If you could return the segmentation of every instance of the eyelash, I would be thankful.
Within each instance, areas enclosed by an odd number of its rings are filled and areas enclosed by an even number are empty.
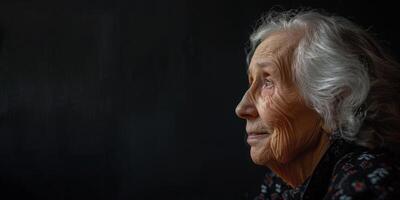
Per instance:
[[[273,82],[270,80],[266,78],[263,79],[263,83],[262,87],[265,88],[271,88],[273,86]]]

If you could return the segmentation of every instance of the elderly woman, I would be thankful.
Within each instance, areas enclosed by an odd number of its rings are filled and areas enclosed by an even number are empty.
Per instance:
[[[251,50],[248,56],[248,69],[249,87],[236,109],[237,116],[246,120],[247,143],[251,146],[250,154],[253,161],[268,168],[259,194],[255,199],[338,199],[342,200],[357,199],[400,199],[400,170],[398,160],[400,141],[400,65],[385,53],[373,38],[357,25],[342,17],[328,15],[312,10],[304,11],[292,10],[284,12],[271,12],[261,20],[261,24],[251,36]]]

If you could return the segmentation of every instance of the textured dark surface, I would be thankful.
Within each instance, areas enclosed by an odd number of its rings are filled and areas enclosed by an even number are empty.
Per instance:
[[[235,117],[234,110],[247,86],[244,48],[252,26],[262,13],[277,4],[287,9],[301,5],[326,9],[349,18],[377,33],[380,39],[394,50],[399,46],[395,6],[386,4],[368,4],[364,1],[351,3],[339,0],[328,3],[320,1],[186,1],[182,0],[166,1],[161,0],[143,1],[86,1],[55,1],[0,1],[0,196],[10,195],[32,199],[152,199],[162,197],[169,199],[244,199],[253,192],[258,190],[264,174],[263,168],[255,166],[250,160],[248,147],[244,140],[244,121]]]

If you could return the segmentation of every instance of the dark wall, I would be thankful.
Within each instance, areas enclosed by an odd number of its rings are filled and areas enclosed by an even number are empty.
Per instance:
[[[37,199],[154,199],[162,197],[169,199],[248,199],[259,189],[264,169],[253,164],[249,156],[249,149],[245,141],[245,122],[235,117],[234,110],[247,86],[244,46],[257,18],[274,5],[280,5],[284,8],[294,8],[298,6],[310,6],[324,9],[349,18],[376,33],[377,37],[397,56],[399,52],[398,15],[394,5],[380,3],[352,2],[338,0],[329,2],[315,1],[193,1],[181,0],[167,1],[159,0],[137,1],[92,1],[56,2],[1,1],[0,9],[0,200],[7,195]]]

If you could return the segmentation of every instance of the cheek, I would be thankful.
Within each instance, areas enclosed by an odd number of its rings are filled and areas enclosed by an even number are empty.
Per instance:
[[[292,112],[294,107],[296,103],[291,101],[293,96],[289,93],[280,93],[279,90],[265,90],[261,92],[259,107],[259,112],[260,116],[265,123],[269,126],[282,126],[284,121],[285,126],[294,116]]]
[[[295,125],[295,121],[302,116],[298,109],[302,106],[301,102],[296,94],[290,93],[279,93],[279,91],[271,95],[267,95],[262,98],[262,104],[260,104],[259,114],[262,119],[266,125],[274,129],[274,133],[271,135],[269,147],[270,149],[270,153],[278,162],[285,163],[292,159],[293,157],[299,149],[299,138],[302,135],[298,133],[298,128],[300,128]]]

